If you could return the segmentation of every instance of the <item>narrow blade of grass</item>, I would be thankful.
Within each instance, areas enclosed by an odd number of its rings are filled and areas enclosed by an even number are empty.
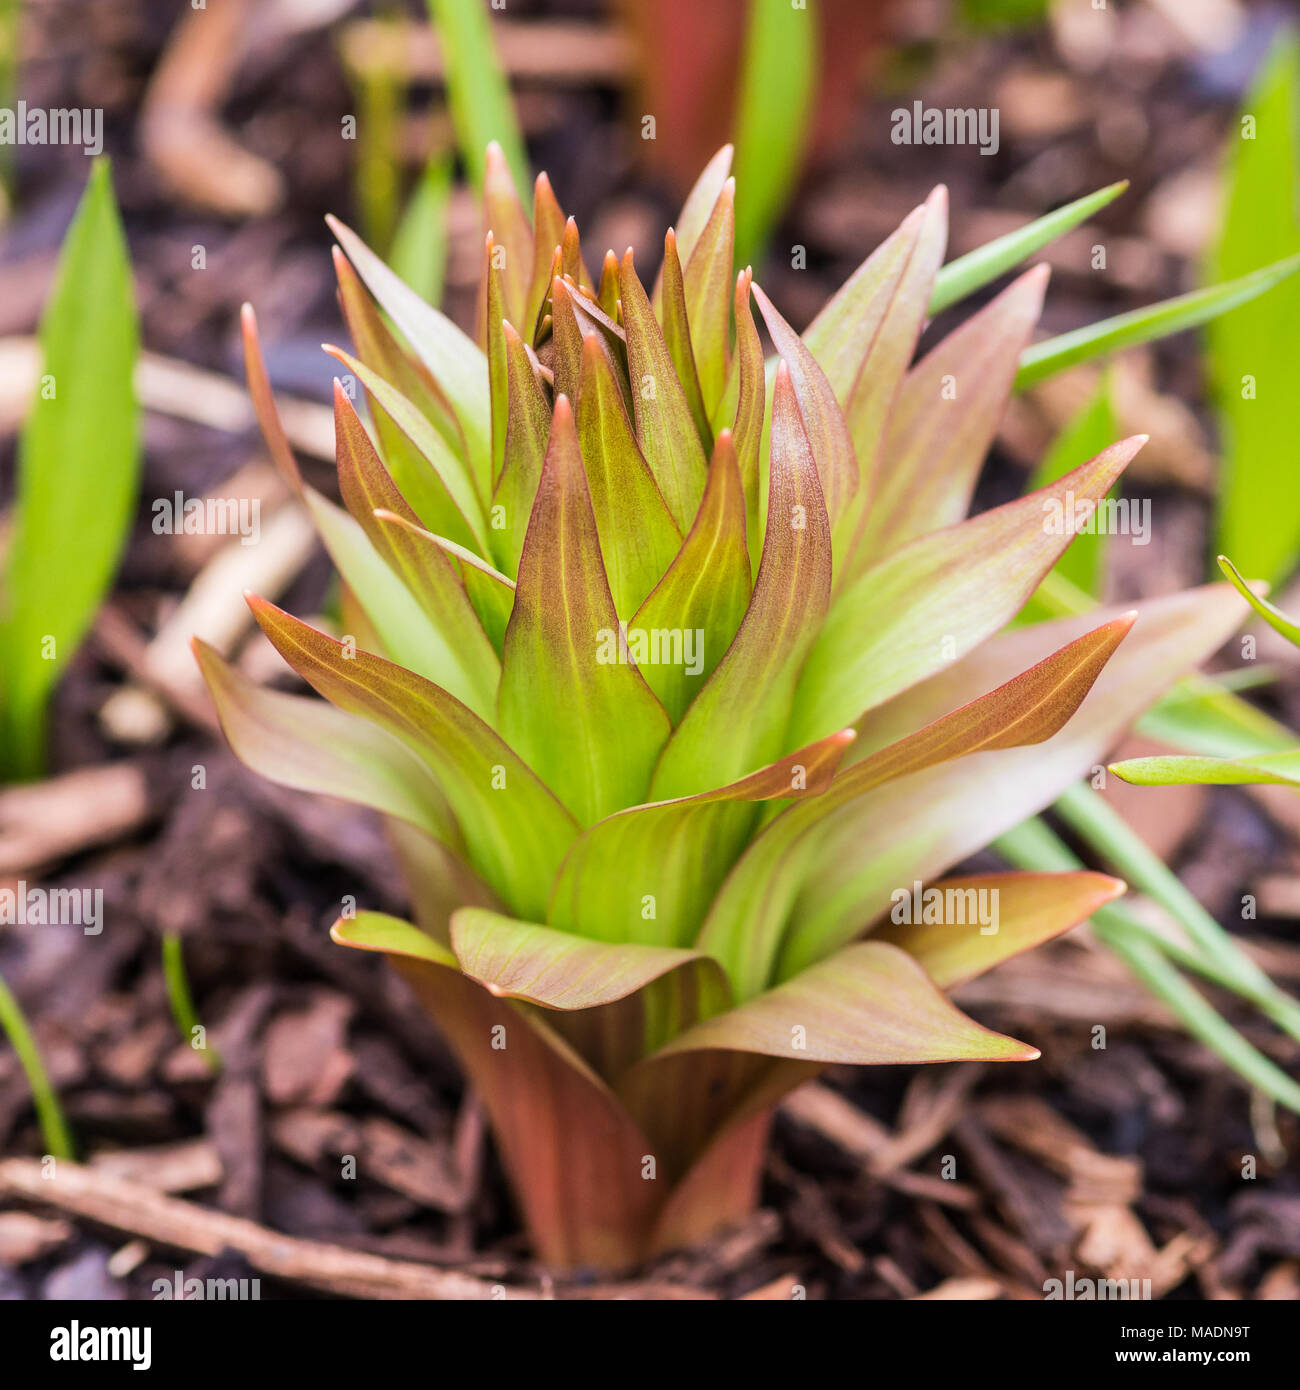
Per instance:
[[[162,948],[162,964],[171,1012],[177,1027],[187,1045],[193,1047],[197,1029],[202,1029],[193,1001],[184,960],[184,949],[181,937],[173,932],[163,935]],[[205,1046],[201,1051],[206,1064],[213,1073],[219,1072],[221,1065],[220,1056],[213,1046]]]
[[[442,49],[448,101],[461,153],[475,190],[481,195],[484,183],[486,147],[494,139],[501,145],[521,199],[531,213],[532,189],[527,158],[509,88],[496,51],[488,5],[481,0],[428,0],[430,14]]]
[[[28,1081],[47,1153],[56,1158],[73,1159],[75,1155],[72,1140],[56,1093],[50,1081],[36,1044],[20,1006],[4,980],[0,978],[0,1029],[10,1042]]]
[[[1300,268],[1300,253],[1227,283],[1200,290],[1125,313],[1034,344],[1023,353],[1015,388],[1022,390],[1079,363],[1100,358],[1112,352],[1157,339],[1201,325],[1253,299],[1290,277]]]
[[[394,272],[429,303],[436,307],[441,303],[448,248],[447,215],[451,190],[451,162],[440,154],[430,159],[414,188],[394,234],[389,261]]]
[[[1015,267],[1039,250],[1083,222],[1123,193],[1129,187],[1126,180],[1103,188],[988,243],[942,267],[935,280],[929,311],[934,316]]]
[[[810,120],[818,45],[816,8],[797,8],[785,0],[751,0],[735,119],[735,174],[739,193],[736,204],[735,263],[743,267],[756,259],[784,205],[797,175]]]

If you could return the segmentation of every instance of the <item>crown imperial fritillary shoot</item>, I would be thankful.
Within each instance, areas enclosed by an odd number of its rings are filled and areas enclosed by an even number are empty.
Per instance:
[[[1075,925],[1124,887],[1098,872],[942,876],[1088,772],[1134,717],[1231,633],[1242,605],[1226,584],[1174,595],[1128,611],[1008,628],[1071,538],[1043,521],[1053,504],[1102,499],[1144,441],[1124,439],[1040,491],[968,518],[972,493],[1039,315],[1047,272],[1031,268],[914,362],[946,246],[946,194],[939,188],[867,259],[801,335],[733,256],[735,190],[725,149],[709,164],[665,240],[662,274],[647,288],[630,251],[591,267],[544,174],[528,218],[497,149],[489,150],[485,194],[487,227],[477,342],[405,286],[348,228],[335,223],[340,300],[353,351],[333,348],[339,506],[302,482],[278,423],[250,309],[244,315],[250,386],[271,448],[297,488],[342,579],[345,632],[334,637],[251,595],[256,620],[287,663],[325,699],[259,688],[200,642],[195,649],[235,753],[267,778],[369,806],[386,817],[408,881],[413,921],[361,910],[333,925],[336,943],[385,955],[418,995],[480,1094],[536,1253],[553,1269],[621,1269],[708,1235],[754,1209],[774,1105],[826,1065],[1033,1060],[1035,1047],[989,1030],[950,1003],[944,991]],[[766,361],[754,308],[775,352]]]

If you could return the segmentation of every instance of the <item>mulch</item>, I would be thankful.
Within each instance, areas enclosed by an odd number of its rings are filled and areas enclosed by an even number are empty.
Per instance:
[[[1053,1277],[1149,1278],[1155,1298],[1300,1298],[1300,1122],[1253,1100],[1084,930],[999,970],[958,996],[984,1022],[1035,1042],[1044,1056],[1031,1066],[832,1070],[781,1108],[756,1217],[702,1250],[670,1256],[621,1283],[552,1280],[530,1260],[478,1108],[435,1030],[378,961],[332,947],[325,932],[345,895],[400,914],[406,897],[381,826],[365,812],[265,785],[231,757],[186,678],[159,678],[148,649],[213,551],[152,534],[143,505],[112,600],[61,686],[54,712],[51,781],[0,794],[0,879],[103,888],[105,931],[18,927],[0,933],[0,969],[28,1013],[77,1138],[80,1161],[53,1195],[40,1179],[42,1146],[22,1072],[9,1049],[0,1064],[0,1298],[149,1298],[156,1279],[260,1277],[263,1297],[529,1297],[1039,1299]],[[1100,218],[1111,253],[1106,274],[1091,273],[1078,237],[1057,248],[1045,327],[1055,331],[1189,287],[1212,199],[1212,155],[1268,29],[1260,6],[1232,60],[1197,57],[1151,7],[1138,6],[1103,62],[1060,34],[997,35],[957,48],[937,24],[898,21],[902,55],[793,203],[763,278],[798,324],[939,178],[951,186],[956,254],[1036,211],[1123,176],[1134,189]],[[232,216],[173,196],[140,139],[139,112],[166,51],[175,7],[145,0],[89,8],[61,0],[32,17],[23,93],[33,105],[101,105],[137,274],[146,348],[204,372],[147,416],[144,498],[223,487],[235,473],[273,494],[254,429],[219,379],[239,380],[238,304],[255,301],[276,387],[304,402],[303,438],[331,380],[317,344],[339,335],[321,213],[355,210],[349,153],[338,144],[338,114],[353,102],[331,33],[282,33],[236,70],[219,105],[228,135],[280,171],[281,201],[258,216]],[[1289,801],[1218,788],[1123,809],[1224,921],[1246,885],[1266,884],[1251,943],[1283,985],[1300,989],[1300,825]],[[521,106],[533,145],[594,242],[653,248],[675,197],[631,162],[615,83],[533,90]],[[1213,444],[1193,341],[1177,340],[1127,362],[1134,411],[1158,408],[1175,442],[1144,475],[1171,539],[1112,577],[1124,598],[1197,582],[1211,503]],[[85,165],[79,152],[26,150],[19,162],[19,197],[0,252],[0,335],[30,335]],[[999,154],[889,144],[890,80],[935,105],[999,105],[1003,118]],[[980,489],[980,506],[1006,499],[1080,393],[1076,387],[1016,404]],[[175,1031],[159,955],[163,932],[180,934],[199,1015],[223,1064],[218,1074]],[[474,209],[457,200],[447,303],[463,319],[473,310]],[[284,606],[311,615],[329,600],[329,566],[314,552],[282,584]],[[1226,998],[1215,1001],[1256,1045],[1293,1070],[1300,1053]],[[573,17],[605,25],[599,6],[518,5],[524,18]],[[1270,712],[1300,722],[1295,682],[1260,694]],[[431,123],[410,119],[408,168],[418,164]],[[244,669],[270,673],[266,650],[249,643]],[[12,493],[12,444],[5,439],[0,496]],[[807,246],[808,270],[792,270],[782,247]],[[206,248],[206,270],[191,271],[193,246]]]

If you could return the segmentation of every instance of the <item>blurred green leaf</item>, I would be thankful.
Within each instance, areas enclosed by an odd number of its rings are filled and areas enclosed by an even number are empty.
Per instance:
[[[18,446],[16,518],[0,599],[0,778],[38,776],[44,764],[46,706],[54,683],[80,644],[110,583],[134,514],[140,463],[138,409],[133,380],[139,337],[128,254],[112,189],[109,163],[97,160],[65,240],[54,285],[41,323],[42,376]]]
[[[1296,503],[1294,427],[1295,382],[1300,372],[1300,343],[1295,332],[1300,316],[1300,279],[1213,324],[1208,334],[1211,379],[1222,433],[1222,467],[1219,490],[1218,545],[1254,574],[1275,583],[1293,569],[1300,551],[1300,507]],[[1276,38],[1269,57],[1242,105],[1236,130],[1228,136],[1222,227],[1207,261],[1207,280],[1235,278],[1262,260],[1274,261],[1300,251],[1300,46],[1293,31]]]
[[[1115,436],[1116,424],[1111,404],[1109,380],[1104,374],[1094,394],[1061,431],[1031,477],[1027,490],[1032,491],[1053,483],[1074,467],[1103,451]],[[1057,572],[1087,594],[1098,599],[1103,576],[1106,537],[1099,527],[1095,532],[1078,534],[1054,567]],[[1118,494],[1118,485],[1106,496],[1113,497]]]
[[[1040,342],[1028,348],[1022,356],[1016,386],[1020,391],[1078,363],[1100,358],[1112,352],[1165,337],[1205,323],[1261,295],[1292,276],[1300,267],[1299,253],[1231,281],[1137,309]]]
[[[532,185],[527,158],[510,91],[495,48],[488,4],[483,0],[428,0],[430,14],[442,49],[448,101],[462,156],[474,187],[481,194],[484,184],[486,147],[495,140],[506,156],[516,187],[526,208],[531,209]]]
[[[736,209],[736,262],[744,266],[756,259],[787,199],[796,178],[812,112],[818,44],[816,11],[812,8],[796,8],[786,0],[751,0],[735,117],[735,174],[741,193]]]
[[[451,162],[440,154],[430,159],[414,188],[399,221],[392,242],[390,260],[394,272],[429,303],[435,305],[441,302],[448,247],[447,213],[451,189]]]

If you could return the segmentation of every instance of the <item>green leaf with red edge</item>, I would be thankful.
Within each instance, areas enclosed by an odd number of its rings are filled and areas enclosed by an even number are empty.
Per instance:
[[[302,494],[316,529],[344,585],[358,605],[387,655],[426,679],[437,682],[447,676],[454,680],[458,664],[428,616],[357,520],[307,486]]]
[[[760,470],[766,401],[765,364],[761,344],[750,305],[753,272],[747,269],[738,274],[734,297],[737,395],[734,429],[734,438],[746,509],[746,533],[752,569],[756,571],[760,556],[762,536],[762,503]]]
[[[339,300],[357,357],[379,377],[412,402],[434,425],[454,455],[461,458],[466,452],[464,438],[452,406],[426,367],[399,343],[384,321],[369,293],[341,249],[333,247],[333,262],[339,286]],[[399,448],[404,437],[380,407],[374,407],[374,416],[381,447],[386,453],[395,435]]]
[[[466,443],[472,477],[479,496],[486,497],[491,492],[491,432],[488,370],[485,356],[471,338],[409,288],[350,229],[333,217],[326,217],[329,226],[378,303],[386,311],[451,404]]]
[[[557,1267],[621,1267],[644,1240],[662,1198],[657,1184],[642,1180],[642,1159],[650,1150],[647,1141],[610,1089],[534,1011],[497,998],[458,971],[452,956],[417,928],[382,914],[366,912],[336,923],[330,933],[338,944],[387,953],[456,1052],[487,1111],[520,1200],[540,1258]],[[505,1054],[493,1045],[494,1038],[507,1040]]]
[[[733,640],[751,598],[751,573],[745,533],[745,503],[730,432],[723,430],[715,446],[704,495],[692,529],[669,564],[658,571],[663,576],[630,621],[630,633],[681,632],[683,659],[642,664],[642,675],[676,725]],[[700,643],[696,664],[686,661],[686,633]],[[583,453],[591,476],[590,455],[584,442]]]
[[[375,510],[374,519],[384,528],[401,527],[413,536],[420,547],[436,547],[455,564],[471,604],[495,652],[499,656],[503,646],[505,631],[513,605],[515,588],[514,582],[471,551],[444,538],[432,534],[412,520],[410,515],[401,515],[382,507]]]
[[[556,395],[564,394],[571,400],[577,400],[582,367],[583,333],[578,321],[574,301],[576,293],[558,276],[552,283],[552,350],[549,360]]]
[[[875,941],[846,945],[830,957],[804,969],[793,978],[726,1012],[705,1020],[673,1039],[643,1064],[650,1069],[658,1059],[678,1053],[717,1050],[739,1051],[798,1061],[860,1065],[914,1064],[963,1060],[1008,1061],[1034,1060],[1039,1054],[1035,1048],[982,1027],[951,1004],[914,960],[896,947]]]
[[[893,887],[934,876],[1053,801],[1075,779],[1102,761],[1107,748],[1131,722],[1185,673],[1220,646],[1239,622],[1239,601],[1228,586],[1211,586],[1143,604],[1131,637],[1106,667],[1068,724],[1050,739],[1035,746],[963,759],[891,782],[828,826],[808,860],[805,887],[793,906],[791,929],[777,969],[783,977],[851,938],[884,907]],[[886,732],[911,727],[934,708],[950,708],[973,688],[988,687],[998,671],[1023,666],[1027,655],[1074,634],[1103,614],[1091,613],[1083,619],[1012,630],[882,710],[878,727],[870,718],[860,735],[873,743]]]
[[[749,607],[730,647],[683,717],[667,746],[655,772],[652,795],[660,801],[688,795],[731,780],[780,756],[799,666],[815,640],[829,605],[831,574],[830,528],[813,457],[805,434],[788,368],[782,363],[777,368],[772,415],[769,504],[763,554]]]
[[[689,324],[682,270],[677,251],[675,235],[671,227],[665,235],[662,277],[662,304],[660,316],[664,336],[673,365],[701,441],[706,450],[712,447],[712,433],[696,367],[695,353]]]
[[[837,523],[859,486],[858,466],[847,424],[827,378],[810,351],[758,285],[753,284],[753,293],[777,351],[788,367],[800,411],[816,465],[833,533]]]
[[[1170,755],[1139,758],[1111,764],[1109,769],[1122,780],[1134,785],[1149,787],[1192,785],[1257,785],[1274,784],[1300,786],[1300,750],[1248,758],[1228,759],[1187,755]]]
[[[557,875],[546,920],[553,926],[607,941],[636,941],[666,946],[686,946],[693,942],[708,905],[754,824],[754,803],[783,800],[801,801],[823,795],[853,735],[847,730],[808,749],[803,749],[732,784],[691,797],[625,809],[590,827],[573,843]]]
[[[976,696],[968,692],[928,712],[931,722],[872,745],[874,752],[842,769],[827,792],[814,803],[789,808],[761,832],[738,863],[712,905],[697,942],[699,947],[723,962],[739,998],[750,998],[765,986],[799,892],[807,881],[820,834],[838,818],[846,819],[862,797],[893,780],[980,751],[1043,743],[1060,730],[1075,711],[1134,620],[1129,614],[1083,634],[1003,684]]]
[[[1123,881],[1104,874],[1084,871],[1068,873],[1006,873],[943,879],[923,890],[927,896],[934,889],[933,910],[914,897],[911,886],[895,889],[895,906],[869,939],[895,945],[916,960],[941,990],[948,990],[982,974],[998,964],[1067,931],[1126,890]],[[993,905],[988,923],[968,906],[982,902]],[[892,920],[905,906],[909,920]]]
[[[462,971],[499,997],[515,998],[548,1009],[569,1011],[590,1009],[621,1000],[673,975],[675,989],[701,999],[701,1018],[727,1007],[729,993],[718,963],[695,951],[634,943],[600,941],[476,908],[466,908],[454,915],[451,930],[452,947]]]
[[[876,460],[893,403],[910,362],[926,317],[935,277],[944,254],[947,232],[947,191],[939,186],[862,265],[827,304],[802,337],[825,372],[847,419],[858,463],[860,484],[855,507],[865,509],[875,476]]]
[[[263,600],[250,595],[249,602],[260,626],[286,661],[328,700],[346,711],[370,719],[411,747],[433,771],[460,825],[470,866],[499,892],[506,908],[525,917],[542,916],[553,877],[578,827],[550,791],[493,730],[447,692],[410,671],[361,650],[349,656],[342,645]]]
[[[611,1080],[687,1027],[730,1006],[730,993],[718,963],[691,951],[651,945],[597,941],[474,907],[453,914],[450,940],[463,972],[494,994],[548,1010],[546,1020],[603,1078]]]
[[[1115,445],[1047,487],[947,529],[922,536],[868,570],[840,593],[800,676],[789,738],[805,743],[855,721],[866,711],[951,664],[1005,625],[1019,611],[1072,538],[1067,526],[1051,523],[1073,500],[1103,497],[1146,438],[1139,435]]]
[[[630,250],[620,265],[620,289],[637,437],[640,448],[679,529],[685,532],[695,514],[705,485],[707,465],[703,447],[662,331],[634,269]]]
[[[494,718],[501,664],[472,606],[454,564],[436,544],[422,544],[418,533],[404,526],[384,526],[373,514],[379,509],[390,511],[418,529],[418,520],[393,483],[340,384],[336,380],[334,403],[339,481],[342,498],[371,543],[422,610],[432,630],[425,655],[426,666],[436,672],[431,678],[485,720]]]
[[[729,364],[729,339],[735,235],[734,180],[729,178],[724,184],[707,222],[693,248],[689,251],[678,243],[675,250],[684,258],[684,295],[696,369],[707,417],[711,419],[725,391]]]
[[[547,454],[520,561],[514,606],[505,639],[499,705],[501,731],[583,825],[644,798],[653,767],[670,729],[668,717],[634,666],[618,660],[619,621],[606,577],[571,408],[565,396],[556,399]]]
[[[890,465],[879,478],[859,541],[864,557],[873,564],[920,535],[957,524],[967,516],[981,466],[1002,421],[1021,353],[1038,319],[1048,275],[1046,266],[1030,270],[944,339],[906,377],[890,417],[884,453]]]
[[[488,533],[493,557],[501,570],[512,579],[516,574],[528,523],[541,474],[550,426],[551,410],[525,343],[509,323],[503,326],[508,370],[508,398],[503,469],[492,499],[493,524]]]
[[[486,530],[480,501],[463,461],[450,450],[442,436],[418,408],[361,362],[336,347],[325,348],[361,382],[379,411],[388,417],[406,447],[392,448],[384,461],[398,489],[425,527],[485,554],[487,550]]]
[[[1220,570],[1257,613],[1280,635],[1296,646],[1300,646],[1300,625],[1267,600],[1261,593],[1256,593],[1228,557],[1221,555],[1217,557]]]
[[[619,618],[629,618],[666,572],[683,545],[681,535],[638,447],[609,354],[594,332],[583,340],[576,420],[580,450],[610,589]],[[654,680],[643,671],[652,689],[658,694]]]
[[[495,267],[501,275],[501,287],[504,315],[514,324],[524,323],[534,258],[533,235],[528,216],[520,199],[504,155],[494,141],[486,150],[483,192],[485,230],[491,233],[494,243],[502,252]]]
[[[493,233],[488,231],[485,242],[482,337],[488,362],[490,393],[490,412],[492,455],[492,485],[494,489],[499,481],[504,461],[505,439],[508,408],[508,368],[504,333],[506,309],[502,271],[496,263],[498,258]]]
[[[257,420],[272,459],[284,479],[295,492],[301,494],[303,485],[301,474],[278,412],[261,348],[254,309],[246,302],[241,309],[241,328],[247,384]]]
[[[728,144],[720,148],[705,167],[690,190],[674,224],[679,255],[687,265],[730,176],[734,150],[732,145]],[[662,274],[654,286],[652,298],[656,314],[660,313],[662,290]]]
[[[554,253],[561,246],[565,227],[565,217],[546,172],[538,173],[535,183],[533,221],[533,258],[528,292],[522,317],[518,321],[520,330],[531,336],[550,291]]]
[[[330,796],[369,807],[417,826],[438,840],[455,845],[460,837],[444,796],[428,770],[402,743],[372,724],[316,699],[263,688],[226,663],[214,648],[196,637],[192,644],[202,675],[212,696],[224,733],[237,757],[258,774],[284,786]]]

